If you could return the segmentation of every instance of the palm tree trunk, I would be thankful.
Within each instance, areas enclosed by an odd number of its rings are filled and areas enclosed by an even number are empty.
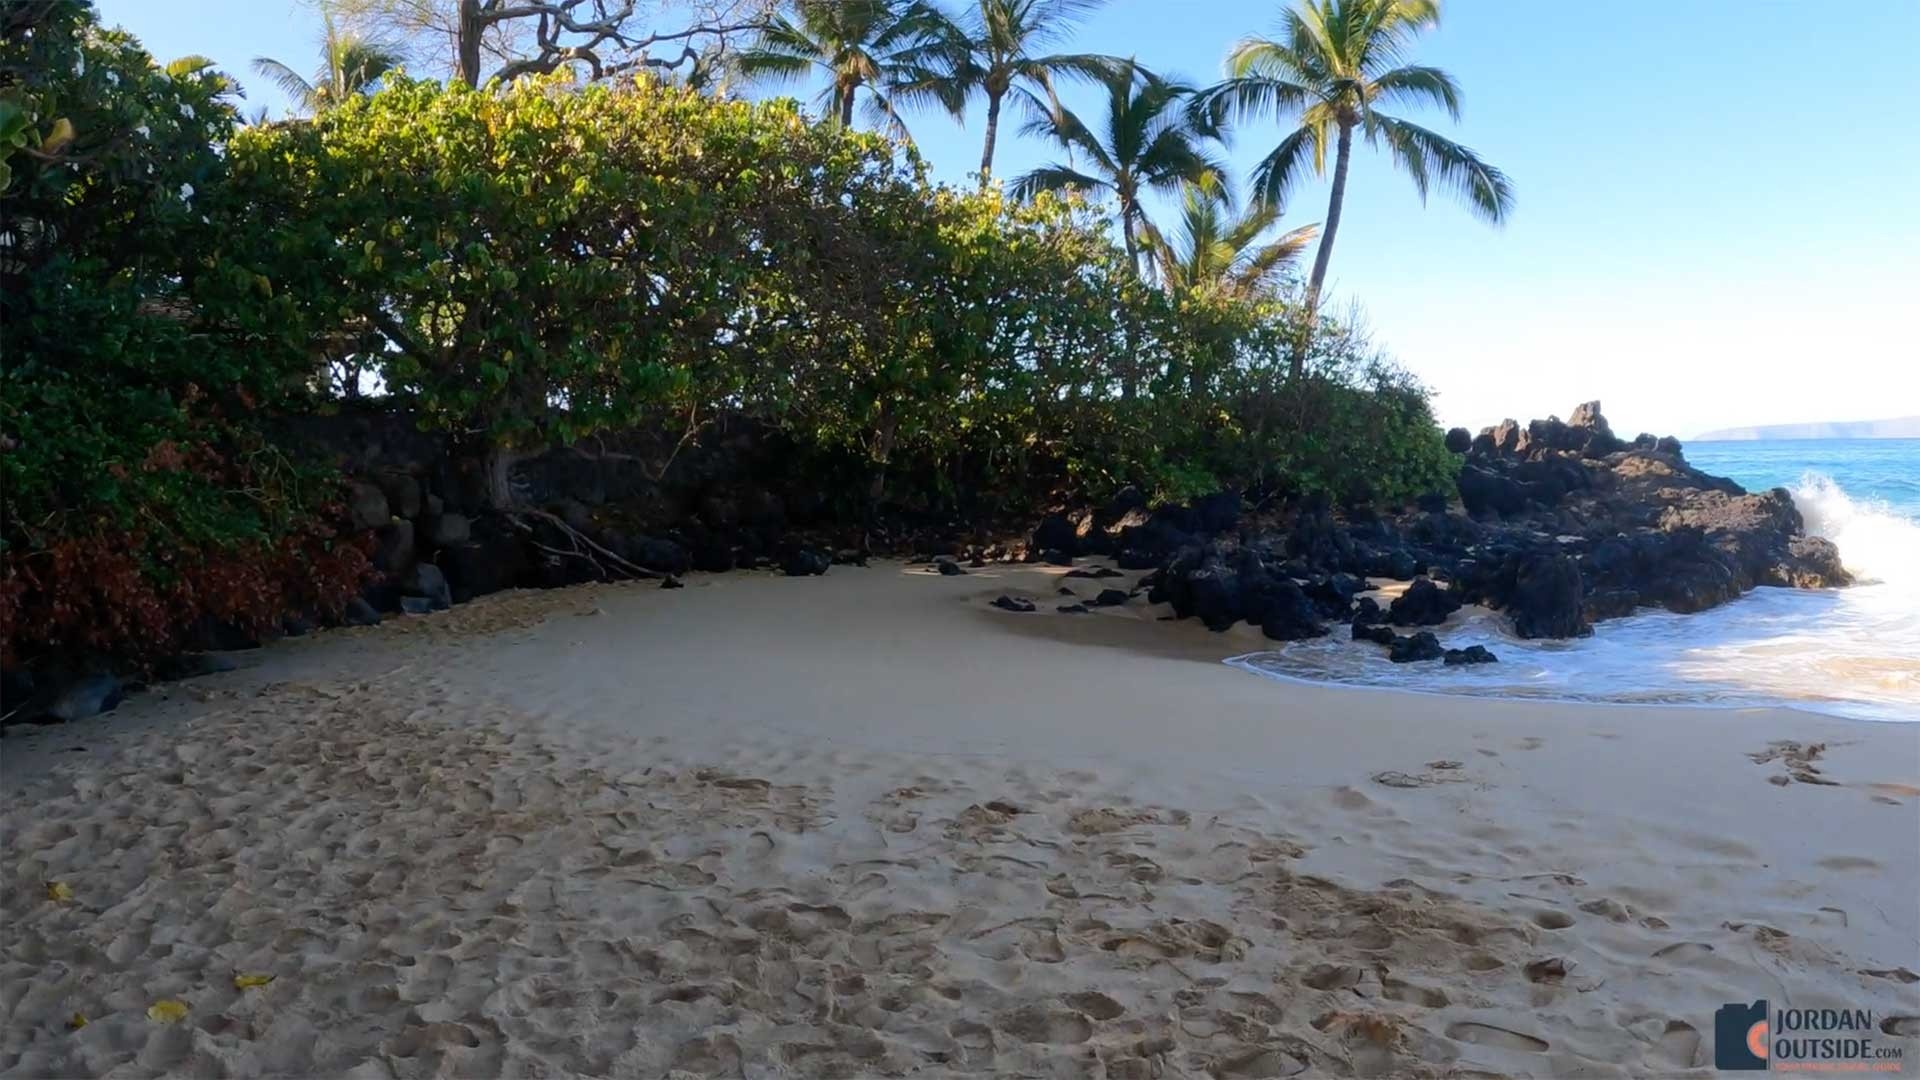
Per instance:
[[[1137,280],[1140,276],[1140,253],[1135,228],[1135,219],[1137,215],[1137,207],[1129,200],[1122,199],[1121,208],[1124,246],[1128,257],[1129,268]]]
[[[997,129],[1001,106],[1001,97],[990,93],[988,97],[988,107],[983,151],[980,172],[981,184],[983,188],[987,185],[991,174],[997,135]]]
[[[840,107],[840,122],[843,129],[848,129],[852,127],[854,107],[857,85],[847,85],[842,88]]]
[[[1337,142],[1336,165],[1327,214],[1310,277],[1306,296],[1304,318],[1298,341],[1290,361],[1289,379],[1297,381],[1302,377],[1305,356],[1317,318],[1317,310],[1329,263],[1332,247],[1340,221],[1349,169],[1352,143],[1352,124],[1342,124]]]

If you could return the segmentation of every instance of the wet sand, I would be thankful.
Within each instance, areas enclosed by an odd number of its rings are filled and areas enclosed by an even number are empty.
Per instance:
[[[0,1069],[8,1074],[842,1076],[1712,1075],[1713,1010],[1734,1001],[1873,1010],[1877,1041],[1920,1061],[1920,729],[1789,712],[1606,707],[1429,696],[1274,683],[1218,663],[1264,644],[1255,630],[1213,635],[1141,605],[1060,616],[1057,569],[992,567],[951,579],[892,563],[813,579],[697,576],[678,592],[631,585],[494,596],[445,614],[285,643],[243,656],[243,670],[163,687],[100,719],[1,742]],[[1001,592],[1034,597],[1039,614],[1011,614],[987,606]],[[1084,598],[1110,583],[1071,580]]]

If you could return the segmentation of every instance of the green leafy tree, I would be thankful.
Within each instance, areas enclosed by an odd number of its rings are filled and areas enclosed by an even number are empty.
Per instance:
[[[884,351],[877,341],[852,349],[861,332],[891,333],[885,320],[848,315],[866,300],[862,280],[888,281],[853,240],[864,214],[886,223],[890,205],[913,194],[881,136],[808,123],[788,104],[717,101],[647,80],[623,89],[598,84],[564,92],[557,76],[487,92],[394,77],[381,92],[322,113],[311,124],[244,131],[232,143],[233,168],[242,197],[226,226],[264,265],[298,268],[297,296],[313,334],[344,324],[371,329],[382,343],[371,352],[386,386],[412,400],[424,420],[453,432],[479,461],[492,505],[514,507],[508,472],[518,458],[598,432],[654,424],[722,402],[748,400],[774,414],[794,406],[819,376],[800,359],[812,355],[857,365]]]
[[[992,173],[1002,109],[1009,98],[1025,103],[1035,116],[1059,110],[1054,81],[1062,76],[1098,79],[1121,64],[1114,58],[1094,55],[1049,53],[1045,49],[1066,36],[1080,17],[1100,6],[1105,0],[974,0],[960,17],[940,24],[941,48],[930,58],[935,68],[911,76],[897,91],[903,98],[937,103],[957,119],[963,119],[967,105],[975,97],[984,98],[987,108],[980,171],[981,184],[986,185]]]
[[[310,115],[354,96],[365,94],[400,64],[399,54],[356,33],[339,29],[330,9],[323,9],[322,65],[311,81],[281,61],[264,57],[255,58],[253,68],[272,82],[300,109]]]
[[[1257,197],[1279,205],[1308,172],[1324,176],[1331,150],[1333,175],[1327,214],[1307,288],[1306,303],[1310,313],[1317,308],[1340,222],[1356,129],[1372,146],[1384,147],[1424,198],[1435,184],[1461,197],[1473,211],[1494,224],[1504,222],[1512,207],[1512,189],[1505,175],[1467,148],[1429,129],[1380,110],[1395,104],[1435,105],[1457,120],[1460,112],[1460,88],[1443,69],[1404,63],[1416,35],[1438,23],[1440,0],[1302,0],[1285,15],[1277,38],[1249,37],[1239,43],[1228,56],[1228,79],[1195,98],[1196,114],[1215,129],[1229,122],[1264,116],[1299,124],[1254,168],[1253,187]]]
[[[732,63],[749,80],[790,83],[803,80],[816,71],[823,71],[829,80],[819,99],[824,113],[846,128],[853,123],[855,105],[863,93],[867,96],[870,119],[901,135],[906,132],[893,98],[894,86],[915,80],[931,58],[942,20],[935,10],[921,3],[901,3],[897,0],[794,0],[790,14],[777,16]]]
[[[1026,198],[1043,191],[1076,190],[1113,197],[1118,208],[1120,229],[1130,265],[1140,268],[1142,239],[1150,227],[1142,200],[1149,191],[1173,192],[1186,182],[1225,176],[1225,165],[1207,153],[1204,139],[1190,126],[1183,105],[1193,88],[1155,75],[1129,59],[1113,68],[1101,80],[1106,92],[1105,109],[1097,130],[1066,108],[1035,116],[1024,131],[1049,137],[1085,163],[1084,168],[1069,164],[1047,165],[1019,177],[1012,186],[1016,196]]]
[[[1265,240],[1284,212],[1276,203],[1254,201],[1237,213],[1218,177],[1209,176],[1183,184],[1179,231],[1171,238],[1154,229],[1148,235],[1148,245],[1161,284],[1181,293],[1211,290],[1247,298],[1270,294],[1277,281],[1318,234],[1318,225],[1302,226]]]

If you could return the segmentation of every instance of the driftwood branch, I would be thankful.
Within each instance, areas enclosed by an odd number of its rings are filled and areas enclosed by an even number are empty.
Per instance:
[[[543,510],[519,510],[508,516],[515,526],[525,532],[532,533],[532,527],[519,518],[523,515],[540,519],[556,527],[569,537],[576,546],[574,551],[563,551],[534,541],[534,546],[546,552],[564,557],[577,557],[586,559],[608,577],[616,576],[607,573],[606,566],[599,561],[603,557],[629,576],[644,579],[658,579],[672,576],[665,572],[642,566],[625,559],[589,538],[557,516]]]

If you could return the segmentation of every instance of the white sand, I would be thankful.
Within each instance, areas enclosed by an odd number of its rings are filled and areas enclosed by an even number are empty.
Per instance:
[[[1871,1009],[1911,1071],[1920,1065],[1920,725],[1864,724],[1798,713],[1546,705],[1277,684],[1218,664],[1254,637],[1155,623],[1149,608],[1055,615],[1057,571],[989,569],[950,579],[891,564],[809,580],[726,575],[675,592],[632,586],[492,597],[442,616],[320,636],[248,655],[248,669],[160,689],[101,719],[3,742],[0,1071],[8,1074],[844,1076],[1711,1075],[1713,1012],[1732,1000]],[[1041,614],[1009,615],[984,606],[1003,590],[1036,597]],[[1778,741],[1826,745],[1808,772],[1799,754],[1754,761]],[[189,1007],[177,1023],[147,1016],[165,998]],[[274,975],[268,985],[238,990],[235,975]]]

